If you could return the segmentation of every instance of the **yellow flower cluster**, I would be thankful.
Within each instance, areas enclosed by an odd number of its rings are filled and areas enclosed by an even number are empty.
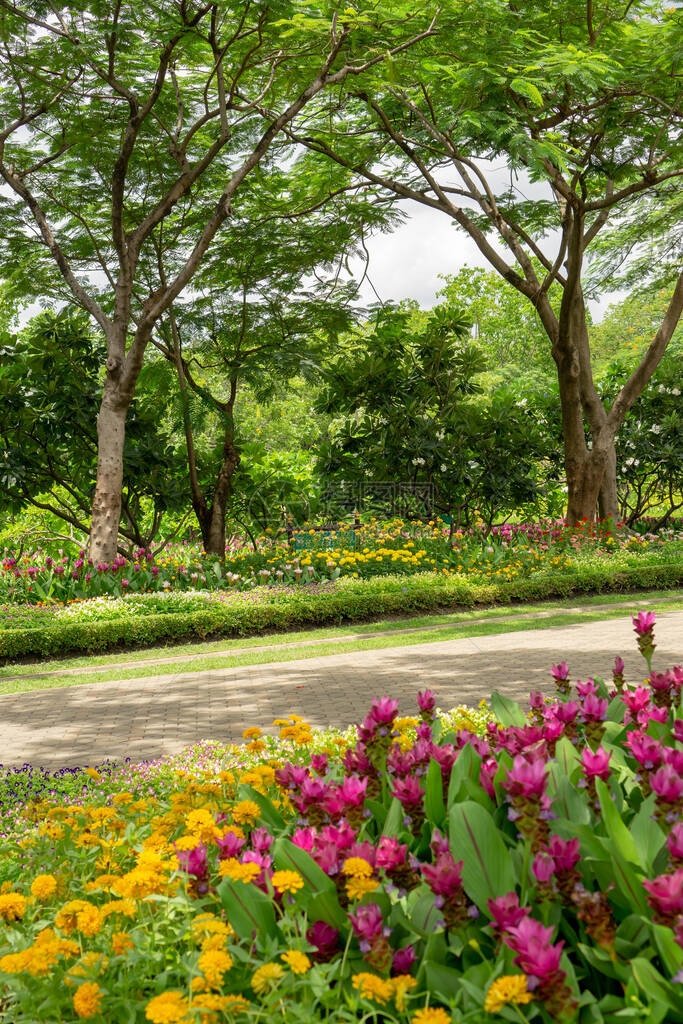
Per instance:
[[[533,998],[533,993],[527,990],[527,980],[525,974],[517,975],[501,976],[492,983],[487,992],[483,1009],[488,1013],[497,1013],[505,1006],[509,1004],[517,1005],[530,1003]]]
[[[404,1006],[405,995],[417,985],[417,980],[410,975],[401,975],[391,978],[383,978],[377,975],[365,972],[354,974],[352,980],[352,985],[362,997],[384,1005],[393,999],[398,1010],[402,1010]]]

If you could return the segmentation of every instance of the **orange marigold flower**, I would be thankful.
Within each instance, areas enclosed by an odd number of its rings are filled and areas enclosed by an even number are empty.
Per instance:
[[[506,1004],[527,1004],[533,999],[533,993],[527,990],[527,979],[525,974],[501,976],[492,983],[487,992],[485,1000],[484,1007],[487,1013],[498,1013]]]
[[[452,1015],[440,1007],[425,1007],[415,1013],[411,1019],[411,1024],[451,1024],[452,1019]]]
[[[311,961],[306,954],[298,950],[290,950],[281,955],[281,959],[286,963],[294,974],[304,974],[311,968]]]
[[[145,1018],[153,1024],[186,1024],[190,1019],[188,1015],[189,1005],[184,995],[179,990],[170,990],[155,997],[146,1005]]]
[[[392,982],[382,978],[377,975],[365,972],[361,972],[352,976],[352,986],[365,998],[378,1002],[383,1005],[391,999],[392,993]]]
[[[24,896],[15,892],[7,892],[0,895],[0,917],[7,922],[11,922],[23,918],[26,910],[26,900]]]
[[[261,874],[261,868],[257,865],[253,863],[241,863],[235,858],[230,858],[219,863],[219,875],[222,877],[227,877],[234,881],[241,881],[245,883],[251,882]]]
[[[55,894],[57,887],[57,882],[55,878],[52,874],[39,874],[34,880],[31,886],[31,894],[39,900],[46,900],[50,898]]]
[[[99,1013],[102,999],[102,994],[97,983],[93,982],[87,982],[79,986],[73,998],[74,1009],[78,1017],[82,1019],[89,1019]]]
[[[247,800],[243,800],[234,805],[232,812],[232,816],[234,821],[239,824],[245,823],[249,824],[258,820],[261,812],[259,806],[253,801]]]
[[[134,948],[134,944],[128,933],[124,931],[118,931],[113,933],[112,938],[112,950],[115,955],[124,955],[127,950]]]

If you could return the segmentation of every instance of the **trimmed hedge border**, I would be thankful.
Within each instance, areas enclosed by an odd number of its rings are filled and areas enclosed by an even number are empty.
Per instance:
[[[598,593],[625,592],[630,590],[675,588],[683,584],[683,564],[662,563],[615,569],[599,564],[560,574],[539,574],[505,583],[476,583],[461,577],[436,578],[422,574],[400,577],[380,577],[351,583],[338,591],[308,597],[305,592],[268,604],[232,607],[217,605],[211,608],[185,613],[150,615],[131,620],[115,620],[85,623],[66,623],[38,628],[0,630],[0,661],[4,663],[27,657],[47,657],[76,652],[87,653],[149,646],[162,641],[174,642],[255,635],[268,631],[286,631],[296,627],[349,623],[402,613],[463,609]]]

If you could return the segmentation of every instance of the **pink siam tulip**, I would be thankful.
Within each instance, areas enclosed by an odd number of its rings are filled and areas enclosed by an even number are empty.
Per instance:
[[[501,784],[507,792],[511,807],[508,813],[509,818],[517,823],[520,833],[531,842],[532,852],[537,853],[545,844],[548,832],[547,825],[550,803],[546,791],[547,780],[546,763],[542,758],[535,758],[530,761],[518,754],[514,759],[512,768],[508,770],[507,777]]]
[[[649,776],[649,784],[655,795],[656,803],[656,816],[659,823],[665,832],[670,828],[671,824],[677,821],[683,811],[683,780],[676,769],[669,764],[664,764]]]
[[[568,696],[570,692],[569,671],[566,661],[551,667],[551,674],[555,682],[556,688],[559,693],[564,696]]]
[[[651,881],[644,881],[643,885],[648,894],[647,899],[654,913],[654,918],[657,923],[665,924],[672,928],[677,923],[677,919],[683,914],[683,868],[679,868],[671,874],[661,875]]]
[[[577,865],[580,859],[580,842],[578,838],[573,838],[565,841],[556,835],[551,835],[548,844],[548,850],[555,863],[557,885],[563,901],[567,905],[572,905],[571,895],[576,884],[580,882],[581,877],[577,869]]]
[[[434,722],[436,701],[434,693],[429,690],[418,692],[417,699],[418,708],[424,722],[430,723]]]
[[[653,693],[655,705],[660,708],[669,708],[672,706],[674,697],[674,677],[672,672],[660,673],[653,671],[650,674],[650,683]]]
[[[389,969],[392,959],[392,951],[387,939],[391,932],[389,928],[385,926],[381,909],[376,903],[370,903],[359,907],[355,913],[349,913],[349,918],[354,934],[359,941],[360,948],[366,962],[379,971],[385,971]]]
[[[530,908],[520,907],[518,894],[513,891],[504,896],[488,900],[487,908],[492,918],[492,929],[499,939],[511,928],[516,927],[524,918],[530,914]]]
[[[306,940],[315,948],[310,957],[317,963],[327,963],[339,952],[339,931],[324,921],[317,921],[306,931]]]
[[[554,860],[550,854],[545,851],[541,851],[535,857],[532,863],[532,873],[538,885],[538,897],[542,900],[549,900],[554,897],[555,891],[552,882],[556,866]]]
[[[188,850],[176,850],[176,857],[180,868],[190,876],[190,891],[195,896],[205,896],[209,889],[208,879],[209,873],[206,846],[200,842],[195,848]]]
[[[410,974],[416,958],[414,947],[411,944],[396,951],[393,956],[391,968],[391,975],[394,976]]]
[[[683,867],[683,822],[677,822],[672,828],[667,838],[666,842],[669,852],[672,868],[677,869]]]
[[[577,682],[576,686],[579,697],[584,698],[591,696],[596,696],[598,688],[595,682],[591,677],[584,682],[578,681]]]
[[[451,852],[440,852],[434,863],[422,865],[422,874],[436,898],[435,905],[443,910],[444,920],[446,927],[462,926],[467,922],[468,912],[461,877],[463,861],[455,862]]]
[[[656,619],[655,613],[641,611],[632,619],[637,638],[638,646],[640,651],[647,663],[649,672],[651,669],[652,656],[656,647],[654,640],[654,627]]]
[[[543,1002],[545,1008],[551,1017],[558,1019],[571,1019],[576,1010],[577,1004],[572,992],[566,982],[566,972],[560,969],[560,960],[564,943],[550,944],[554,929],[545,927],[531,917],[525,917],[517,926],[509,928],[504,936],[505,943],[516,953],[515,962],[527,976],[530,983],[528,987],[533,988],[537,999]]]
[[[613,682],[618,692],[621,693],[624,687],[625,682],[624,671],[625,667],[623,659],[619,656],[616,656],[612,673]]]

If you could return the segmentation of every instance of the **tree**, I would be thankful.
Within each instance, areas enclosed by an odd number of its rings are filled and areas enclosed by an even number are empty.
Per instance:
[[[94,486],[97,461],[96,415],[101,388],[100,370],[104,356],[103,343],[94,337],[85,316],[65,309],[58,314],[46,312],[34,317],[17,336],[6,335],[0,350],[0,402],[4,413],[0,419],[0,483],[2,487],[1,507],[17,512],[27,505],[50,512],[86,536]],[[185,496],[182,462],[175,457],[171,439],[160,427],[160,404],[135,400],[131,405],[123,459],[121,542],[147,548],[158,533],[165,511],[182,509]]]
[[[345,88],[314,125],[310,121],[288,130],[292,138],[348,169],[349,181],[365,181],[403,200],[410,200],[444,213],[472,238],[493,269],[533,305],[548,337],[559,383],[570,522],[594,517],[599,497],[601,514],[617,516],[615,435],[660,362],[683,310],[683,271],[670,259],[659,262],[656,269],[666,268],[673,294],[645,352],[609,407],[601,401],[593,377],[586,307],[586,266],[593,253],[603,261],[621,240],[620,259],[656,240],[671,253],[671,211],[675,208],[683,169],[680,31],[678,14],[647,0],[626,3],[622,8],[592,0],[562,0],[551,5],[539,0],[519,5],[497,0],[480,0],[466,5],[454,0],[443,5],[437,32],[368,81]],[[598,246],[606,224],[611,232],[608,248]],[[660,208],[668,213],[662,225],[655,215]],[[555,305],[550,298],[551,287],[559,294]]]
[[[221,247],[196,277],[194,293],[187,302],[174,304],[159,325],[157,347],[176,369],[187,452],[191,497],[206,551],[223,556],[225,549],[226,514],[233,495],[233,480],[241,459],[241,448],[251,440],[240,427],[239,405],[245,386],[265,402],[282,383],[319,360],[322,349],[330,350],[339,331],[352,321],[349,305],[358,289],[352,282],[343,282],[338,264],[342,264],[366,223],[378,222],[378,211],[362,201],[341,199],[298,218],[244,216],[232,219]],[[200,405],[214,414],[217,443],[201,467],[197,454],[193,416]],[[276,172],[276,183],[258,180],[258,200],[261,205],[264,190],[280,189],[286,179]],[[222,260],[223,247],[233,254],[229,263]]]
[[[529,302],[495,273],[479,267],[465,266],[454,275],[444,275],[444,286],[437,295],[445,302],[457,304],[474,326],[474,335],[484,350],[491,364],[497,367],[508,367],[512,373],[518,366],[544,366],[548,363],[547,338],[535,309]]]
[[[262,161],[287,124],[320,92],[365,72],[424,35],[410,19],[350,8],[338,15],[335,6],[281,2],[272,5],[230,0],[157,0],[144,6],[124,0],[36,4],[28,0],[0,0],[3,42],[0,54],[0,173],[15,202],[6,201],[4,243],[6,256],[24,285],[62,296],[65,289],[98,325],[106,342],[105,379],[97,422],[98,458],[90,537],[91,557],[106,561],[114,555],[120,515],[125,424],[149,341],[159,320],[189,284],[238,200],[243,182]],[[166,282],[152,278],[157,240],[173,270]],[[263,125],[260,110],[266,101],[273,112]],[[62,284],[55,285],[55,266]]]
[[[519,405],[517,395],[504,388],[484,396],[478,380],[486,365],[481,348],[468,338],[471,324],[454,305],[445,304],[421,316],[404,309],[383,309],[365,330],[356,329],[342,343],[340,353],[324,368],[325,383],[318,401],[319,409],[336,417],[318,459],[321,476],[338,503],[370,506],[383,514],[449,515],[454,525],[469,525],[475,507],[489,525],[504,512],[509,512],[536,498],[537,461],[542,454],[541,438],[529,414]]]

